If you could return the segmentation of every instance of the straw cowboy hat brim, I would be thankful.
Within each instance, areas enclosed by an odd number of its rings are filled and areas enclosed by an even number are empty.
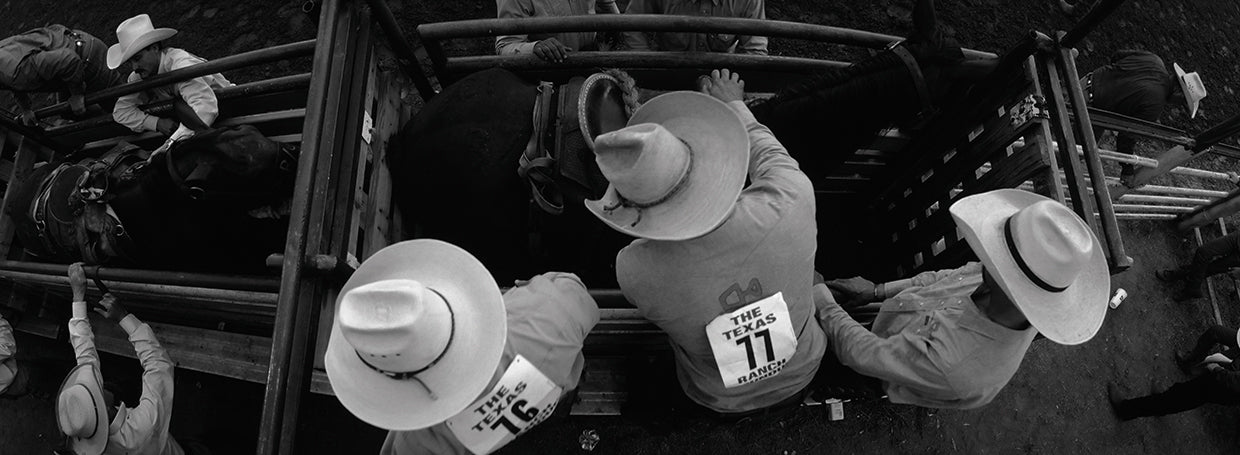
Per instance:
[[[110,46],[108,50],[106,62],[109,69],[116,69],[131,58],[134,54],[150,45],[167,39],[178,33],[177,30],[170,28],[155,28],[138,37],[126,47],[119,43]]]
[[[1004,226],[1009,217],[1026,207],[1049,199],[1036,194],[1014,189],[1005,189],[959,200],[950,207],[950,212],[963,236],[1005,293],[1019,308],[1031,325],[1047,338],[1060,344],[1071,345],[1083,343],[1094,336],[1101,326],[1108,304],[1110,277],[1104,253],[1095,235],[1090,231],[1093,247],[1087,263],[1082,267],[1082,271],[1064,291],[1055,293],[1044,290],[1027,277],[1015,260],[1005,238]]]
[[[75,453],[86,455],[97,455],[103,453],[107,443],[109,433],[108,429],[107,406],[103,396],[99,378],[93,364],[79,364],[70,371],[64,380],[59,390],[63,392],[66,388],[80,385],[86,389],[92,402],[95,416],[95,428],[91,435],[85,438],[70,437],[71,446]],[[58,399],[56,405],[56,416],[68,411],[60,409],[60,400]]]
[[[463,249],[439,240],[419,239],[399,243],[383,249],[365,261],[350,278],[340,292],[342,297],[353,288],[383,280],[412,279],[441,294],[453,311],[455,332],[442,357],[430,368],[416,375],[416,379],[399,380],[383,375],[366,365],[342,334],[339,316],[340,298],[325,357],[326,371],[334,393],[341,403],[358,418],[376,427],[400,431],[420,429],[437,424],[462,411],[478,397],[489,383],[500,361],[506,341],[507,327],[503,297],[497,284],[484,265]],[[427,389],[437,395],[433,399]]]
[[[621,205],[622,198],[612,184],[599,201],[584,201],[587,209],[609,226],[623,233],[644,239],[677,241],[700,237],[712,231],[725,221],[732,210],[744,186],[749,160],[749,139],[745,126],[738,115],[725,103],[707,95],[695,92],[683,91],[664,94],[650,100],[637,109],[628,122],[628,126],[649,123],[659,124],[690,146],[692,164],[684,184],[668,199],[656,205],[640,209]]]
[[[1179,84],[1185,99],[1186,104],[1189,110],[1190,118],[1194,118],[1200,105],[1200,101],[1205,98],[1207,94],[1199,74],[1195,72],[1189,73],[1185,72],[1181,66],[1177,63],[1173,63],[1173,67],[1177,75],[1176,79]]]

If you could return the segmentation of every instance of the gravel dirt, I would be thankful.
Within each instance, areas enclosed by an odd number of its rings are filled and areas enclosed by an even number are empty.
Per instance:
[[[1112,280],[1131,295],[1109,318],[1096,338],[1081,346],[1062,346],[1042,340],[1034,344],[1014,379],[989,406],[973,411],[940,411],[872,402],[845,405],[845,420],[831,422],[820,408],[807,408],[788,416],[733,426],[669,414],[577,419],[543,425],[506,448],[506,453],[587,453],[576,446],[583,430],[596,430],[601,440],[593,453],[752,453],[785,454],[840,453],[1238,453],[1240,409],[1209,405],[1180,415],[1119,423],[1106,402],[1106,383],[1117,382],[1128,395],[1142,394],[1187,379],[1170,360],[1174,349],[1187,349],[1214,317],[1208,298],[1178,305],[1170,300],[1172,289],[1153,278],[1153,271],[1186,262],[1192,255],[1191,239],[1160,222],[1126,222],[1122,224],[1126,247],[1137,265]],[[7,0],[0,3],[0,31],[14,33],[42,24],[59,23],[86,30],[112,44],[115,24],[137,13],[150,13],[156,26],[177,28],[181,32],[172,43],[209,59],[314,37],[317,10],[302,12],[303,1],[236,2],[183,0],[140,2],[113,0]],[[1239,112],[1240,42],[1234,36],[1235,24],[1240,24],[1240,3],[1224,1],[1129,0],[1083,43],[1078,65],[1084,72],[1104,63],[1111,51],[1143,47],[1202,75],[1209,94],[1195,120],[1188,120],[1182,105],[1172,105],[1162,122],[1196,133]],[[172,431],[177,438],[198,438],[218,453],[253,453],[262,399],[263,387],[180,370]],[[966,47],[1000,53],[1030,29],[1049,33],[1070,28],[1078,18],[1067,16],[1050,0],[939,0],[940,18]],[[48,374],[36,395],[0,403],[0,454],[46,453],[57,445],[52,396],[72,358],[67,342],[20,335],[21,358],[36,361]],[[782,0],[767,2],[768,17],[904,35],[910,28],[911,2],[890,0],[823,1]],[[332,398],[314,396],[303,405],[298,453],[370,453],[378,448],[384,433],[353,419]],[[418,23],[494,16],[495,6],[491,0],[388,1],[407,32]],[[773,54],[852,60],[866,56],[865,51],[773,40]],[[104,375],[136,399],[140,370],[136,361],[104,355]],[[309,59],[227,74],[237,84],[309,69]],[[1223,323],[1240,326],[1240,304],[1232,279],[1216,278]],[[1208,156],[1192,161],[1192,167],[1233,171],[1234,161]],[[449,53],[488,52],[488,40],[466,40],[449,46]],[[1225,185],[1174,179],[1177,184],[1224,189]],[[1146,143],[1143,153],[1156,154],[1163,145]]]

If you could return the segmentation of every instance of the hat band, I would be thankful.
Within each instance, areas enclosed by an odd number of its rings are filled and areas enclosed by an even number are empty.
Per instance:
[[[1059,287],[1051,285],[1043,280],[1035,274],[1021,255],[1019,249],[1017,249],[1011,227],[1014,215],[1007,218],[1004,227],[1004,233],[1007,246],[1020,270],[1037,286],[1049,292],[1056,293],[1065,291],[1068,287]]]
[[[379,373],[396,380],[404,380],[413,379],[423,386],[434,400],[437,398],[434,392],[429,389],[429,387],[415,376],[433,367],[445,356],[447,351],[451,346],[455,333],[455,314],[448,299],[435,289],[426,287],[431,291],[438,295],[445,303],[449,311],[450,317],[450,330],[448,342],[438,356],[425,366],[416,370],[403,372],[398,372],[388,371],[375,366],[365,360],[363,355],[355,349],[355,353],[363,364],[373,370]]]
[[[624,207],[638,209],[638,218],[629,226],[634,228],[641,220],[641,209],[652,207],[660,204],[666,201],[678,193],[685,187],[689,180],[689,176],[692,172],[694,161],[693,147],[683,139],[677,138],[684,144],[688,150],[688,155],[684,169],[679,178],[676,184],[661,196],[649,202],[636,202],[629,199],[617,192],[617,200],[613,205],[602,208],[609,213],[620,207]]]

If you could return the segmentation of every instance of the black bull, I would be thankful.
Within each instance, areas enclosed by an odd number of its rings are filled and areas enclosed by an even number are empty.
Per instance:
[[[108,161],[79,158],[45,164],[34,171],[23,185],[15,189],[9,210],[22,245],[39,261],[104,263],[119,266],[236,273],[262,271],[267,254],[282,252],[288,220],[252,217],[249,212],[260,207],[280,204],[291,196],[295,169],[296,148],[269,141],[251,125],[203,131],[144,162],[145,152],[130,146],[121,153],[107,153]],[[59,178],[47,179],[55,173]]]
[[[438,238],[462,246],[484,262],[501,283],[550,270],[575,271],[591,286],[615,286],[614,257],[632,239],[610,230],[584,210],[582,200],[600,196],[606,185],[585,188],[561,176],[556,181],[564,190],[564,214],[548,215],[531,202],[528,184],[517,173],[519,159],[533,131],[531,119],[537,85],[499,68],[476,73],[447,88],[402,128],[389,159],[394,181],[394,196],[414,237]],[[812,180],[824,176],[876,135],[882,127],[915,119],[930,100],[940,101],[968,88],[969,83],[988,74],[992,64],[979,65],[948,59],[927,58],[925,89],[915,86],[903,61],[886,52],[868,61],[837,71],[818,75],[753,108],[759,121],[769,126]],[[586,147],[557,151],[560,158],[582,157],[581,162],[593,164],[593,153]],[[935,53],[912,48],[918,56]]]

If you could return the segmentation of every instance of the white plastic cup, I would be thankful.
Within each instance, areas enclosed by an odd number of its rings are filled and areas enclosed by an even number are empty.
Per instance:
[[[1111,309],[1115,309],[1126,299],[1128,295],[1126,291],[1122,288],[1118,288],[1115,293],[1113,297],[1110,299],[1109,306]]]

